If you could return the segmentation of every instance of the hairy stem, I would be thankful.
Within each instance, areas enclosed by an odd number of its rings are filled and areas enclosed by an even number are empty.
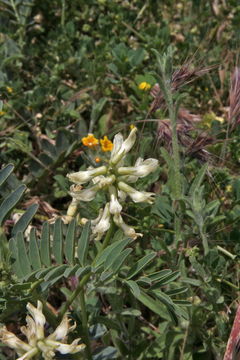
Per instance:
[[[176,246],[181,239],[181,216],[178,216],[178,212],[180,209],[179,199],[180,200],[182,196],[182,189],[180,167],[180,153],[178,140],[177,129],[177,116],[175,106],[173,101],[173,97],[171,87],[171,82],[167,79],[163,68],[161,67],[162,76],[162,80],[163,92],[165,95],[165,99],[167,106],[171,123],[172,137],[172,147],[174,167],[174,195],[175,201],[173,205],[174,215],[175,219],[174,220],[174,234]]]
[[[200,229],[200,235],[202,240],[204,252],[204,255],[207,255],[209,251],[209,247],[207,237],[202,229]]]
[[[163,79],[163,83],[165,87],[164,92],[166,96],[166,101],[168,109],[170,121],[171,121],[172,139],[172,148],[174,165],[175,185],[175,196],[176,200],[180,200],[182,193],[181,179],[180,168],[180,155],[178,139],[177,130],[177,120],[174,103],[173,104],[173,99],[170,82],[166,78],[164,72],[162,73]]]

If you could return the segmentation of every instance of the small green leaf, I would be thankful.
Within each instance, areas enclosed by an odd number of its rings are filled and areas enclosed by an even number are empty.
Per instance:
[[[16,237],[17,244],[18,256],[17,260],[20,265],[22,272],[23,276],[25,276],[31,273],[31,268],[28,256],[27,257],[27,253],[23,235],[21,232],[19,232]]]
[[[115,260],[119,255],[126,245],[127,245],[129,241],[128,239],[124,239],[121,241],[119,241],[111,245],[104,250],[101,257],[105,259],[104,264],[104,266],[105,270],[106,270],[111,267],[111,266]]]
[[[127,280],[123,282],[128,285],[131,290],[131,291],[136,298],[138,298],[139,297],[141,293],[140,294],[140,289],[138,285],[135,281],[130,280]]]
[[[57,264],[62,264],[63,260],[63,241],[62,226],[62,222],[61,218],[58,218],[55,223],[54,225],[53,240],[53,246],[52,250]]]
[[[162,286],[174,281],[175,280],[180,276],[180,272],[178,271],[176,271],[170,274],[165,276],[160,280],[152,286],[152,289],[156,289]]]
[[[192,278],[181,278],[181,282],[184,283],[199,287],[200,285],[201,287],[202,283],[200,280]]]
[[[7,166],[0,170],[0,186],[4,183],[12,172],[14,168],[15,167],[11,164],[8,164]]]
[[[44,277],[44,279],[45,281],[52,280],[60,276],[60,275],[62,276],[67,268],[70,267],[66,264],[62,264],[62,265],[57,266],[53,269],[48,272]]]
[[[96,268],[106,261],[106,259],[110,257],[110,253],[113,251],[114,252],[115,247],[118,252],[122,250],[129,242],[131,240],[127,239],[123,239],[123,240],[116,241],[116,242],[110,245],[105,249],[104,250],[97,260],[95,264],[95,266]]]
[[[190,189],[189,190],[189,195],[191,196],[200,186],[202,182],[204,177],[207,170],[208,164],[206,164],[208,163],[204,164],[197,174],[191,185]]]
[[[155,252],[151,252],[153,253],[148,254],[138,261],[136,263],[129,271],[128,276],[127,274],[127,279],[131,279],[133,277],[137,274],[145,267],[156,257],[156,253]]]
[[[40,257],[38,243],[37,245],[36,233],[35,229],[32,228],[30,233],[29,250],[29,254],[30,262],[33,268],[33,270],[37,270],[41,268],[41,262]]]
[[[11,238],[9,241],[9,248],[12,258],[15,260],[12,265],[12,268],[14,272],[17,276],[19,278],[23,278],[24,276],[24,274],[22,272],[21,267],[18,261],[18,253],[17,242],[15,238]]]
[[[42,262],[47,267],[51,265],[50,250],[50,242],[49,235],[50,237],[49,230],[49,223],[47,222],[46,221],[43,225],[41,236],[40,249],[40,254]]]
[[[89,242],[90,230],[90,226],[91,224],[89,220],[85,225],[82,231],[80,238],[78,242],[78,246],[77,251],[79,261],[82,266],[85,266],[87,257]]]
[[[26,189],[26,186],[24,185],[20,185],[17,189],[10,194],[2,203],[0,207],[0,225],[1,227],[5,218],[6,218],[10,211],[12,211],[16,204],[18,203]]]
[[[184,300],[174,300],[174,304],[181,306],[192,306],[192,303],[190,301]]]
[[[140,295],[135,297],[138,299],[138,300],[151,310],[162,318],[169,321],[171,319],[169,315],[166,311],[166,309],[164,305],[160,302],[154,299],[146,294],[142,291],[141,291]]]
[[[171,307],[173,306],[173,302],[171,298],[160,290],[157,290],[153,292],[155,296],[167,306],[171,306]]]
[[[87,267],[80,268],[77,270],[75,276],[80,277],[90,272],[91,270],[91,266],[85,266]]]
[[[159,280],[168,275],[172,273],[172,270],[168,269],[164,269],[164,270],[159,271],[148,275],[148,277],[152,280],[150,281],[155,281]]]
[[[125,249],[122,253],[121,252],[118,256],[114,261],[111,266],[111,270],[112,269],[114,273],[117,273],[120,269],[122,265],[126,259],[132,251],[134,249],[129,248]]]
[[[188,288],[186,287],[179,287],[181,288],[172,289],[165,292],[166,294],[170,296],[174,296],[184,293],[188,291]]]
[[[142,314],[141,313],[139,310],[131,308],[127,308],[126,310],[121,311],[121,315],[126,316],[131,316],[138,317]]]
[[[74,265],[74,261],[75,243],[75,237],[76,225],[76,221],[74,218],[69,225],[67,231],[65,243],[65,252],[66,258],[69,263],[69,264]]]
[[[39,271],[40,272],[37,272],[35,276],[37,280],[38,279],[43,279],[47,273],[48,274],[52,269],[55,269],[55,265],[54,267],[53,265],[49,267]]]
[[[24,232],[34,216],[38,209],[39,205],[37,204],[32,204],[25,212],[16,223],[13,228],[12,233],[13,236],[15,236],[19,231]]]
[[[66,279],[67,278],[71,276],[74,276],[76,272],[80,267],[80,266],[81,265],[77,264],[75,266],[67,268],[64,273],[63,275]]]

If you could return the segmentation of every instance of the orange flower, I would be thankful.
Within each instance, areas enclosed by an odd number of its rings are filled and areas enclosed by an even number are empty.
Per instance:
[[[151,87],[152,86],[148,83],[144,81],[145,82],[141,82],[138,86],[139,89],[145,91],[149,90]]]
[[[100,140],[102,151],[106,152],[108,151],[112,151],[113,145],[113,143],[109,140],[107,136],[103,136],[105,137],[102,139],[100,139]]]
[[[96,137],[92,134],[88,134],[88,136],[83,138],[82,137],[82,141],[83,145],[88,146],[86,147],[92,148],[99,144],[99,140],[95,138]]]

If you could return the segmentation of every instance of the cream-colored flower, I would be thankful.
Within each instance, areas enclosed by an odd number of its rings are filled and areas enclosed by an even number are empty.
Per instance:
[[[134,229],[126,224],[123,220],[122,216],[119,213],[114,215],[113,220],[118,227],[120,227],[126,236],[133,239],[134,241],[137,237],[141,237],[144,235],[140,233],[136,233]]]
[[[110,213],[112,214],[116,214],[121,212],[122,208],[122,207],[117,198],[117,190],[114,186],[110,186],[109,188],[110,200]]]
[[[17,360],[27,360],[35,358],[36,354],[41,354],[44,360],[54,360],[55,352],[58,351],[63,354],[74,353],[81,351],[85,348],[85,344],[78,344],[80,339],[76,339],[70,344],[66,344],[65,341],[67,334],[75,328],[75,323],[71,328],[69,325],[69,321],[66,314],[63,318],[61,322],[54,332],[47,337],[45,337],[44,328],[46,321],[45,317],[42,312],[42,304],[39,300],[36,307],[29,303],[27,304],[27,308],[31,315],[32,316],[27,315],[26,319],[27,325],[22,327],[21,328],[22,333],[27,337],[28,343],[24,342],[19,339],[12,333],[7,330],[4,325],[0,330],[0,340],[5,344],[16,351],[19,356]]]
[[[119,182],[118,184],[118,188],[123,191],[128,195],[130,196],[132,200],[136,203],[141,202],[146,202],[150,204],[151,204],[155,201],[154,200],[155,193],[148,192],[142,191],[138,191],[136,190],[132,187],[123,182]]]
[[[92,201],[95,197],[99,189],[99,185],[98,184],[86,189],[78,189],[75,185],[71,185],[69,194],[71,195],[74,200],[87,202]]]
[[[96,237],[95,240],[100,240],[105,232],[110,228],[110,223],[111,225],[110,218],[109,203],[107,203],[102,213],[100,218],[98,217],[97,219],[98,221],[95,220],[95,225],[93,228],[93,233]]]
[[[100,176],[98,176],[98,181],[94,181],[95,185],[89,188],[83,189],[77,185],[73,185],[70,187],[70,191],[69,193],[72,197],[74,200],[88,202],[93,200],[99,190],[109,186],[115,181],[115,177],[116,176],[112,175],[108,177]]]
[[[44,326],[46,322],[45,316],[43,315],[42,310],[42,304],[39,300],[37,303],[37,308],[36,308],[30,303],[27,304],[27,309],[31,315],[32,317],[32,322],[28,317],[28,321],[30,325],[30,329],[33,331],[35,326],[35,335],[37,339],[42,339],[44,336]]]
[[[100,167],[83,171],[75,172],[76,173],[67,174],[68,179],[73,182],[76,184],[83,184],[90,181],[92,179],[97,176],[106,174],[107,170],[106,166],[102,166]]]
[[[134,167],[119,167],[117,170],[118,174],[121,175],[130,175],[140,178],[144,177],[148,175],[152,172],[156,170],[158,166],[158,160],[150,158],[145,160],[142,159],[142,158],[138,158],[136,162]]]
[[[121,134],[117,134],[114,138],[113,144],[113,148],[110,159],[110,163],[111,165],[115,165],[130,151],[134,144],[136,140],[136,136],[137,128],[133,127],[130,132],[129,136],[128,137],[124,142]]]

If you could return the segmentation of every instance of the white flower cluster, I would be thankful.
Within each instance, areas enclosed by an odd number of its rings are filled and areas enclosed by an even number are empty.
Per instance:
[[[146,176],[157,169],[158,165],[158,160],[152,158],[145,160],[138,158],[134,166],[130,167],[124,167],[123,164],[125,156],[132,148],[136,140],[137,127],[133,127],[128,137],[124,141],[122,134],[118,133],[114,138],[112,152],[107,166],[103,166],[93,169],[89,169],[85,171],[81,171],[67,175],[70,180],[76,184],[70,187],[70,194],[76,203],[82,201],[87,202],[94,199],[97,192],[103,189],[107,189],[109,196],[109,201],[104,208],[100,210],[99,215],[96,219],[92,221],[92,231],[96,240],[100,240],[104,234],[109,229],[111,222],[111,217],[115,224],[122,229],[126,236],[135,239],[143,234],[136,233],[134,229],[125,224],[121,215],[122,206],[121,204],[128,195],[135,203],[142,202],[153,203],[155,194],[150,192],[138,191],[127,183],[135,183],[138,179]],[[92,181],[93,186],[82,190],[82,184]]]
[[[44,360],[50,360],[54,359],[56,350],[62,354],[76,353],[83,350],[86,346],[83,344],[78,344],[80,339],[76,339],[70,344],[63,343],[69,332],[76,328],[76,324],[70,327],[69,326],[69,321],[66,314],[61,322],[54,332],[45,338],[44,331],[44,327],[46,320],[42,312],[42,304],[39,300],[36,309],[32,304],[28,303],[27,308],[31,316],[27,315],[26,319],[27,325],[22,327],[21,328],[22,333],[27,337],[28,343],[21,340],[14,334],[5,327],[0,328],[0,340],[5,344],[16,351],[19,357],[16,360],[26,360],[35,358],[37,354],[41,354]]]

